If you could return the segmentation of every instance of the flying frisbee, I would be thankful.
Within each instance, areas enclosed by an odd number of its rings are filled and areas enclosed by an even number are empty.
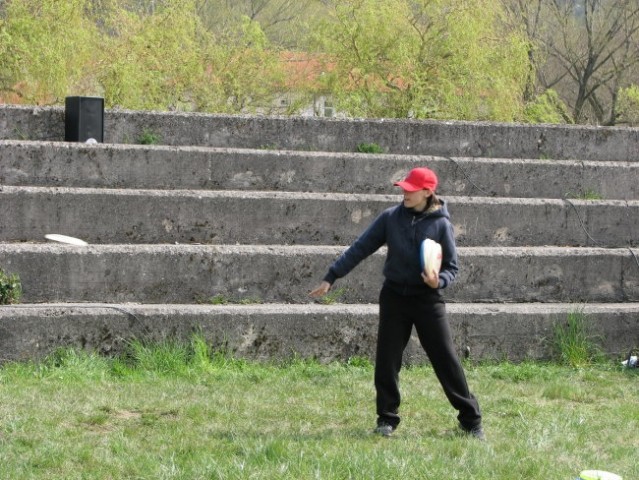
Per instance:
[[[426,274],[433,271],[437,274],[439,273],[441,267],[442,257],[442,249],[440,244],[430,239],[426,239],[421,243],[420,252],[420,257],[422,269]]]
[[[77,238],[59,234],[46,234],[45,237],[47,239],[55,242],[62,243],[79,246],[84,246],[89,244],[85,241]]]

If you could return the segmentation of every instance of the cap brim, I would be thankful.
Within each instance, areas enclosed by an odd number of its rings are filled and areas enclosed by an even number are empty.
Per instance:
[[[402,181],[394,183],[394,186],[398,186],[404,190],[409,192],[413,192],[417,191],[422,190],[422,188],[405,181]]]

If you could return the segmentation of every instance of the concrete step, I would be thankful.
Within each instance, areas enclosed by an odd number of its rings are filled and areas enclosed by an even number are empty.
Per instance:
[[[85,348],[108,354],[120,354],[132,338],[160,341],[171,338],[189,341],[195,333],[202,334],[213,347],[239,357],[261,360],[287,359],[296,356],[324,361],[345,360],[354,357],[374,358],[377,329],[377,305],[291,305],[279,304],[257,305],[172,305],[100,304],[24,304],[0,308],[0,362],[40,358],[60,347]],[[488,359],[516,361],[546,359],[553,355],[552,342],[556,326],[565,324],[570,315],[579,315],[602,350],[621,358],[639,343],[639,303],[603,304],[544,304],[530,303],[496,305],[476,304],[449,304],[447,308],[454,339],[461,355],[469,353],[472,360]],[[405,360],[410,363],[427,362],[414,334],[405,353]]]
[[[215,245],[91,245],[80,247],[56,244],[24,244],[0,244],[0,263],[6,271],[20,275],[24,291],[23,301],[29,303],[54,302],[74,302],[207,303],[214,299],[240,303],[310,303],[308,292],[319,283],[330,263],[343,251],[344,247],[311,246]],[[518,248],[461,247],[459,251],[460,272],[457,283],[444,292],[450,302],[597,302],[639,302],[639,249],[542,247]],[[342,303],[376,303],[385,253],[382,248],[334,286],[335,300]]]
[[[144,132],[150,132],[157,136],[160,144],[242,148],[265,148],[286,150],[355,152],[361,143],[376,144],[388,153],[466,157],[597,160],[602,161],[639,161],[639,135],[636,129],[624,127],[598,127],[578,125],[531,125],[478,122],[433,121],[398,119],[352,119],[231,115],[213,115],[177,112],[148,112],[117,110],[106,110],[104,117],[104,139],[106,143],[138,143]],[[0,139],[45,140],[60,141],[64,139],[65,110],[60,107],[28,107],[0,105]]]
[[[604,199],[639,199],[639,162],[629,162],[450,157],[433,156],[314,152],[216,148],[120,145],[22,141],[0,141],[0,183],[7,185],[151,189],[261,190],[391,194],[398,192],[392,183],[403,178],[410,168],[427,165],[439,174],[441,181],[439,192],[443,195],[469,195],[532,198],[581,198],[588,196]]]
[[[400,195],[362,195],[282,192],[165,190],[132,190],[30,187],[6,187],[0,187],[0,214],[4,220],[0,225],[0,242],[43,241],[46,233],[59,233],[80,238],[90,243],[106,244],[110,243],[301,244],[313,245],[350,244],[379,213],[401,201]],[[469,197],[448,197],[449,207],[460,246],[537,246],[541,245],[622,247],[636,245],[639,240],[639,225],[633,220],[639,217],[639,201],[615,201],[553,200]]]

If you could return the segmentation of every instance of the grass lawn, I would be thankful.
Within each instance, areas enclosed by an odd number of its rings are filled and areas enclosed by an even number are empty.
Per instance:
[[[38,364],[7,364],[0,368],[0,479],[488,479],[575,479],[581,470],[596,469],[617,473],[627,480],[639,479],[639,369],[623,370],[617,364],[604,363],[578,368],[539,363],[466,365],[468,381],[483,410],[487,443],[460,435],[456,430],[455,416],[429,366],[405,368],[401,376],[403,422],[392,438],[380,438],[371,433],[375,423],[373,371],[368,361],[356,359],[346,364],[321,365],[310,361],[294,361],[276,365],[236,360],[210,353],[197,339],[191,346],[134,346],[131,354],[115,359],[65,350]]]

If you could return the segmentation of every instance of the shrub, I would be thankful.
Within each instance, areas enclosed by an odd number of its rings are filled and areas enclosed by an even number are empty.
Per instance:
[[[537,97],[531,102],[526,105],[524,114],[526,122],[533,123],[560,124],[573,123],[567,108],[560,98],[556,91],[550,89]]]
[[[626,123],[631,126],[635,126],[639,124],[639,86],[635,85],[631,85],[630,87],[621,89],[620,88],[617,107],[619,119],[619,123]]]
[[[138,143],[142,145],[158,145],[161,141],[161,136],[151,131],[152,130],[145,129],[138,139]]]
[[[5,305],[19,303],[22,293],[22,288],[18,274],[7,274],[0,267],[0,304]]]
[[[357,146],[357,151],[361,153],[384,153],[384,150],[378,144],[374,143],[362,143]]]

